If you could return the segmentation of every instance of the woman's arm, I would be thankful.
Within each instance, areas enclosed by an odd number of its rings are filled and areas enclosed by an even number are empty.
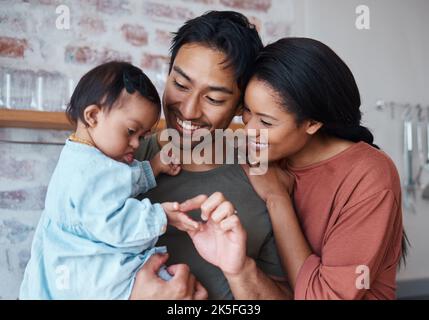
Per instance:
[[[300,226],[289,195],[286,193],[282,195],[276,194],[269,195],[267,199],[267,206],[272,222],[274,235],[281,261],[292,288],[294,290],[299,271],[307,258],[312,254],[312,252],[302,231]]]
[[[310,247],[301,229],[297,216],[293,207],[290,194],[292,193],[294,181],[293,177],[278,166],[271,166],[264,175],[253,175],[249,174],[249,168],[244,165],[244,169],[248,175],[248,177],[258,195],[265,201],[269,212],[273,228],[274,235],[281,262],[288,278],[290,284],[293,290],[295,289],[296,280],[299,272],[306,259],[312,254]]]
[[[289,193],[291,184],[287,173],[277,167],[269,168],[266,176],[248,176],[259,196],[266,200],[273,226],[274,233],[280,257],[286,273],[294,290],[294,299],[360,299],[371,286],[384,266],[382,265],[391,244],[389,239],[399,239],[401,232],[400,208],[392,190],[382,190],[355,203],[351,203],[344,208],[333,226],[328,230],[323,242],[320,255],[312,253],[298,222]],[[400,254],[400,239],[387,264],[393,274]],[[362,276],[369,276],[364,287],[358,282]],[[386,297],[392,295],[391,289],[387,288]],[[363,275],[361,270],[366,270]]]

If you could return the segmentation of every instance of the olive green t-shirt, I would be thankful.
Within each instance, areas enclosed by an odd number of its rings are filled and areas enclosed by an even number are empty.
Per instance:
[[[158,203],[176,201],[181,202],[200,194],[209,195],[217,191],[222,192],[226,198],[234,205],[241,222],[247,232],[247,255],[255,260],[260,269],[268,275],[284,278],[273,235],[272,227],[266,205],[253,189],[245,173],[239,164],[232,164],[221,166],[211,170],[202,172],[194,172],[182,170],[180,174],[174,177],[162,174],[157,179],[157,187],[142,195],[138,198],[149,198],[152,203]],[[172,226],[168,226],[166,233],[159,238],[157,245],[166,246],[169,253],[168,265],[182,263],[189,265],[192,272],[208,291],[210,299],[233,299],[228,283],[221,270],[203,259],[198,253],[188,235]],[[151,159],[160,150],[155,134],[149,138],[142,141],[136,156],[139,161]],[[200,220],[200,210],[190,212],[191,217],[196,220]]]

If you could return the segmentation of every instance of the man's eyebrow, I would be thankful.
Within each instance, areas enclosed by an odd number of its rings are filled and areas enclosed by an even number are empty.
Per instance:
[[[175,71],[185,78],[188,81],[192,83],[193,83],[193,81],[180,67],[176,66],[174,66],[173,69]]]
[[[217,91],[232,95],[233,93],[233,91],[225,87],[219,86],[209,86],[209,90],[212,91]]]
[[[233,91],[225,87],[221,86],[209,86],[209,90],[212,91],[217,91],[232,95],[233,93]],[[174,66],[173,69],[175,71],[185,78],[187,81],[191,82],[192,85],[193,81],[179,66]]]

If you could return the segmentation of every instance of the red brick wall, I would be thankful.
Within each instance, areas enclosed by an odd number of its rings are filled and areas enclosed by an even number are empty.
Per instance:
[[[84,72],[96,65],[111,59],[124,59],[142,67],[156,83],[158,88],[162,90],[165,69],[161,67],[167,60],[171,34],[185,21],[209,10],[235,10],[244,13],[257,27],[265,43],[293,33],[294,13],[294,0],[119,0],[80,0],[70,1],[50,0],[26,1],[2,1],[2,9],[0,13],[0,65],[15,70],[29,70],[33,77],[37,77],[39,71],[56,72],[56,81],[63,82],[68,86],[67,80],[71,78],[76,82]],[[56,12],[57,6],[66,4],[70,14],[70,30],[60,30],[56,28],[56,21],[60,14]]]
[[[125,59],[143,68],[162,91],[170,42],[170,32],[175,31],[186,20],[212,9],[221,10],[237,10],[247,15],[259,30],[265,43],[294,32],[293,2],[301,0],[101,0],[75,0],[71,1],[49,0],[22,1],[18,0],[2,0],[0,15],[0,88],[2,88],[5,70],[20,77],[20,82],[14,84],[20,91],[16,93],[20,100],[17,108],[36,108],[31,93],[21,91],[24,86],[36,86],[38,76],[42,76],[50,80],[44,85],[45,95],[50,109],[58,110],[67,102],[57,96],[62,91],[68,96],[67,86],[71,78],[75,84],[84,73],[94,66],[110,59]],[[43,208],[46,189],[60,152],[68,133],[52,130],[0,129],[0,298],[15,299],[30,252],[32,236]],[[70,30],[58,30],[55,23],[57,19],[56,8],[63,3],[70,9]],[[4,142],[6,141],[32,141],[36,144]]]

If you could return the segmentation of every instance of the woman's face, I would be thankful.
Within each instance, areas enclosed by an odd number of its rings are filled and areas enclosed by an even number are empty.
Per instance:
[[[249,134],[249,147],[257,150],[257,154],[262,151],[268,151],[268,161],[271,162],[292,156],[300,151],[306,144],[309,140],[313,131],[311,121],[304,121],[301,125],[297,125],[294,115],[288,112],[282,104],[279,95],[266,83],[255,78],[252,78],[247,87],[245,93],[243,116],[243,120],[246,130],[253,129],[256,134],[255,138]],[[261,138],[261,129],[266,129],[268,134],[266,145]]]

